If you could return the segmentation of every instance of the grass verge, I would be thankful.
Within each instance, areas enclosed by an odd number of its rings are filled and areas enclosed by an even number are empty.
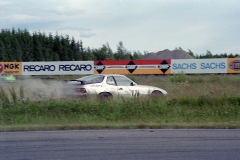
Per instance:
[[[35,100],[27,98],[27,89],[22,86],[16,86],[7,88],[0,86],[0,131],[16,131],[39,130],[58,130],[81,129],[93,129],[144,128],[240,128],[240,94],[239,90],[240,84],[240,76],[231,75],[229,76],[216,75],[202,76],[188,76],[183,74],[171,76],[144,76],[144,78],[139,78],[139,76],[132,76],[131,79],[137,79],[139,84],[146,84],[163,88],[167,90],[169,94],[166,98],[142,97],[113,99],[108,101],[103,101],[94,97],[87,99],[46,99],[47,96],[51,97],[51,95],[42,96],[38,96]],[[41,94],[30,94],[35,96]]]
[[[0,109],[0,131],[38,130],[52,130],[75,129],[94,129],[117,128],[240,128],[240,98],[236,97],[226,97],[221,99],[207,98],[200,97],[195,99],[189,98],[170,99],[162,98],[162,99],[150,97],[137,97],[133,99],[127,99],[103,101],[94,98],[84,101],[80,99],[64,100],[41,101],[37,102],[18,102],[17,107],[14,105],[3,108]]]

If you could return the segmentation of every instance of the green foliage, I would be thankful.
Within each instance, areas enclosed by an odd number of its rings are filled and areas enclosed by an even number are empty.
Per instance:
[[[236,54],[230,53],[231,54],[224,53],[212,54],[211,51],[207,50],[206,53],[207,54],[200,54],[202,55],[194,54],[189,48],[188,50],[188,54],[193,57],[197,59],[203,59],[218,58],[234,58],[240,56],[239,54],[235,53]],[[184,50],[180,47],[175,47],[175,50]]]
[[[204,83],[204,78],[203,77],[198,75],[195,75],[193,76],[189,78],[188,77],[188,82],[191,83]]]
[[[149,53],[145,51],[143,55],[140,51],[135,51],[132,53],[126,49],[121,41],[119,43],[117,46],[117,50],[114,54],[108,43],[99,48],[84,47],[82,41],[77,41],[72,37],[70,39],[68,35],[64,36],[58,34],[54,35],[51,34],[47,35],[45,33],[37,32],[30,33],[27,29],[22,30],[20,29],[15,30],[14,27],[12,30],[6,29],[2,29],[0,33],[0,61],[6,62],[17,61],[21,61],[25,62],[32,61],[77,61],[100,60],[136,60]],[[233,58],[239,56],[239,54],[231,54],[224,53],[212,55],[211,51],[207,50],[205,55],[200,55],[194,54],[189,48],[188,53],[195,58],[199,59],[214,58]],[[182,47],[176,47],[177,50],[182,50]]]
[[[207,107],[221,107],[225,105],[228,106],[240,106],[240,97],[234,96],[225,97],[223,96],[218,97],[204,96],[200,96],[198,97],[194,97],[196,98],[190,97],[182,97],[178,99],[174,98],[169,100],[166,102],[169,107],[172,106],[180,106],[184,105],[194,107],[204,106]]]
[[[99,121],[108,122],[128,122],[135,121],[150,122],[154,121],[169,122],[194,122],[210,120],[211,122],[226,121],[235,121],[239,120],[240,108],[240,98],[238,97],[217,98],[205,97],[200,97],[193,99],[189,97],[168,100],[166,99],[137,97],[132,99],[124,98],[121,100],[114,99],[109,101],[96,101],[96,99],[89,99],[84,101],[75,99],[73,100],[58,100],[52,101],[26,102],[22,107],[12,108],[4,108],[0,109],[0,125],[27,124],[36,123],[35,118],[49,119],[48,123],[53,120],[57,120],[59,122],[63,120],[68,120],[75,117],[75,119],[83,119],[78,123],[83,123],[86,121],[101,122]],[[42,124],[47,123],[39,121],[38,124]]]
[[[8,108],[10,105],[10,101],[7,94],[3,88],[4,87],[0,86],[0,103],[3,108]]]
[[[179,74],[175,74],[171,77],[170,81],[173,82],[183,83],[188,81],[188,77],[183,73]]]
[[[22,102],[24,98],[24,89],[22,85],[21,85],[19,89],[20,99]]]
[[[114,55],[114,58],[117,60],[129,60],[131,55],[131,53],[127,51],[123,45],[124,44],[120,41],[118,46],[117,47],[117,51]]]
[[[207,127],[209,123],[211,127],[221,128],[226,126],[234,128],[239,127],[240,117],[240,110],[239,75],[232,75],[224,76],[220,75],[202,76],[198,75],[194,76],[184,75],[175,75],[181,77],[165,76],[143,76],[145,77],[131,75],[129,78],[135,80],[137,79],[140,84],[142,83],[162,87],[168,91],[169,95],[166,97],[145,97],[137,96],[133,98],[115,98],[104,101],[95,97],[83,98],[85,99],[52,98],[46,99],[47,96],[42,96],[42,92],[35,94],[36,98],[32,99],[27,98],[26,90],[21,86],[19,90],[13,87],[7,88],[0,87],[0,126],[17,126],[26,125],[30,126],[37,125],[51,125],[60,126],[71,125],[91,127],[91,125],[97,127],[107,123],[109,128],[114,122],[130,128],[135,126],[144,128],[149,127],[171,127],[173,123],[180,127],[187,123],[189,128],[198,126]]]
[[[133,55],[131,55],[131,60],[136,60],[141,59],[142,55],[143,56],[141,52],[139,51],[136,52],[135,50],[133,53]]]
[[[218,75],[211,74],[211,75],[206,76],[206,78],[203,77],[205,76],[199,75],[187,75],[183,73],[179,73],[181,74],[175,74],[171,76],[170,81],[176,83],[202,83],[207,82],[211,83],[216,82],[214,83],[218,82],[218,83],[226,81],[224,80],[228,81],[228,78],[223,76],[224,77],[222,77]]]
[[[193,52],[189,49],[189,50],[188,54],[193,57],[195,58],[195,56]]]
[[[195,58],[199,59],[203,59],[216,58],[234,58],[239,56],[240,55],[236,53],[235,55],[231,53],[230,54],[224,53],[216,54],[212,54],[211,51],[207,50],[206,53],[207,54],[195,55]]]
[[[46,37],[45,33],[35,32],[31,34],[28,30],[22,30],[18,29],[17,32],[14,28],[11,30],[7,30],[2,29],[0,33],[0,60],[5,62],[18,61],[60,61],[58,60],[65,61],[78,61],[82,60],[81,54],[83,53],[82,42],[75,42],[74,38],[70,39],[68,35],[64,37],[57,34],[53,37],[51,33]]]
[[[16,103],[18,99],[17,98],[17,94],[13,86],[12,85],[9,89],[9,90],[13,103]]]
[[[138,59],[142,56],[141,52],[134,52],[133,54],[125,49],[122,42],[119,42],[119,45],[117,47],[117,52],[113,53],[112,49],[110,48],[108,43],[97,49],[88,47],[84,48],[82,41],[75,41],[75,38],[70,39],[68,35],[64,36],[58,34],[58,33],[54,36],[50,33],[49,35],[45,35],[45,33],[37,32],[33,32],[32,34],[27,30],[19,30],[21,29],[16,30],[13,28],[12,30],[2,29],[0,33],[0,61],[8,62],[15,61],[22,61],[26,62],[31,61],[77,61],[100,60],[115,60],[113,59],[122,60]]]

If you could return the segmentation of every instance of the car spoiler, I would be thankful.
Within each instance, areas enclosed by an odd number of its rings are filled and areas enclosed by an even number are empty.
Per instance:
[[[78,82],[83,85],[84,83],[85,85],[85,81],[75,79],[73,80],[63,80],[63,83],[74,82]]]

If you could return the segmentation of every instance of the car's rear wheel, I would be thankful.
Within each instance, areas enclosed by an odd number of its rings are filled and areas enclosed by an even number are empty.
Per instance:
[[[156,90],[154,90],[151,94],[151,96],[158,97],[163,95],[160,91]]]
[[[108,99],[112,97],[112,95],[111,94],[106,92],[101,92],[103,93],[99,93],[99,98],[102,99]]]

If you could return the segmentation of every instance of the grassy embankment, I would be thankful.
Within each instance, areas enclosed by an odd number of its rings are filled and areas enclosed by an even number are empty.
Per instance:
[[[96,98],[82,99],[47,99],[36,97],[36,100],[25,98],[26,91],[23,86],[14,87],[10,87],[6,90],[4,87],[0,87],[0,131],[36,130],[49,130],[72,129],[81,129],[120,128],[240,128],[240,75],[197,75],[191,76],[183,75],[163,76],[128,76],[132,79],[140,84],[146,84],[163,88],[167,90],[169,94],[167,97],[161,98],[148,97],[122,98],[105,101],[100,100]]]

